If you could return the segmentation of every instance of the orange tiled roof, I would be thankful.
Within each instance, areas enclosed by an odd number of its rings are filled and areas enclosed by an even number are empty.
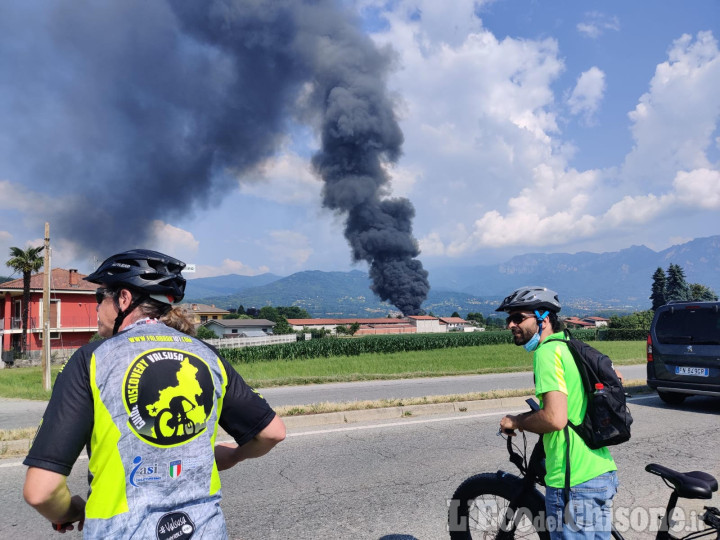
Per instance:
[[[85,275],[73,270],[74,275],[72,279],[75,284],[71,285],[71,270],[56,268],[51,271],[50,288],[55,291],[66,290],[95,291],[97,285],[84,280]],[[31,275],[30,286],[31,290],[42,290],[44,286],[45,272]],[[0,289],[23,289],[23,280],[21,276],[20,278],[0,284]]]
[[[448,324],[462,324],[467,323],[467,321],[460,317],[440,317],[440,320]]]

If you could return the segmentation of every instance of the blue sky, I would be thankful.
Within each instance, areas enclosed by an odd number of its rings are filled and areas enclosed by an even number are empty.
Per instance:
[[[640,243],[657,250],[695,238],[720,234],[720,50],[720,3],[715,0],[559,1],[499,0],[438,2],[434,0],[346,0],[344,4],[379,48],[391,48],[393,60],[387,83],[405,139],[402,158],[387,167],[392,195],[408,198],[416,208],[413,228],[425,267],[496,263],[526,252],[616,251]],[[363,264],[354,266],[342,231],[343,217],[321,207],[322,183],[311,170],[309,159],[320,143],[312,125],[288,118],[272,152],[250,170],[218,172],[218,187],[181,212],[153,215],[151,204],[146,212],[150,230],[146,246],[173,254],[197,266],[196,277],[236,273],[249,275],[268,272],[285,275],[305,269],[330,270],[366,269]],[[0,6],[14,34],[0,43],[0,118],[8,119],[0,127],[0,254],[12,246],[36,245],[41,241],[44,223],[58,206],[78,194],[80,182],[48,177],[41,161],[52,151],[54,162],[87,159],[71,153],[57,141],[74,136],[68,124],[83,113],[82,99],[55,110],[50,89],[67,83],[82,84],[83,71],[59,52],[54,54],[53,32],[42,33],[47,20],[38,15],[46,2],[15,3]],[[56,229],[53,238],[53,265],[90,271],[95,257],[109,256]],[[113,190],[112,161],[83,167],[96,189]],[[89,199],[86,227],[107,227],[115,235],[123,235],[123,223],[109,223]],[[23,57],[43,59],[43,75],[24,66]],[[43,125],[43,136],[28,140],[24,124]],[[191,193],[196,187],[189,181],[183,188]],[[76,53],[92,57],[94,51]]]

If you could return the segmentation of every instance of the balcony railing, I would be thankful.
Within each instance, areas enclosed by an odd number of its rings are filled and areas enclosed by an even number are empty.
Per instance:
[[[59,323],[53,321],[50,325],[52,331],[59,331],[63,330],[68,331],[76,328],[89,329],[96,328],[97,324],[96,318],[90,318],[83,316],[78,316],[74,317],[62,317]],[[28,332],[36,332],[42,330],[42,324],[37,317],[28,317]],[[10,326],[9,330],[22,330],[22,319],[18,317],[12,317],[10,320]],[[0,318],[0,333],[5,329],[5,320]]]

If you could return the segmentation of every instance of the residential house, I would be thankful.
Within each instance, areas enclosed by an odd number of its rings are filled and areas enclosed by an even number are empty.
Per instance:
[[[359,327],[354,336],[382,334],[393,334],[416,333],[416,328],[405,319],[387,318],[368,318],[370,319],[356,318],[337,319],[329,318],[318,318],[316,319],[288,319],[288,322],[294,331],[309,331],[313,329],[322,329],[327,330],[332,334],[337,334],[337,326],[350,326],[358,322]]]
[[[265,319],[214,319],[203,322],[202,326],[212,331],[220,338],[241,337],[260,337],[272,335],[272,331],[276,323]]]
[[[595,323],[575,316],[571,316],[564,319],[563,321],[568,328],[594,328],[596,327]]]
[[[460,317],[440,317],[439,319],[441,324],[445,324],[448,332],[458,331],[462,332],[467,330],[468,331],[474,331],[474,327],[470,326],[468,322]]]
[[[218,308],[214,305],[210,305],[193,303],[180,304],[187,312],[191,314],[194,319],[196,326],[211,320],[219,320],[225,315],[231,314],[228,310]]]
[[[50,302],[49,311],[51,353],[59,359],[66,359],[79,347],[89,342],[90,338],[97,332],[97,317],[95,293],[97,286],[82,279],[84,275],[80,274],[74,269],[67,270],[58,268],[51,271],[50,282]],[[0,284],[0,334],[2,334],[2,354],[4,360],[11,361],[14,352],[19,350],[22,337],[23,279],[20,278]],[[39,273],[31,276],[30,287],[30,299],[28,308],[27,351],[31,357],[35,356],[39,357],[43,347],[43,293],[45,274]]]

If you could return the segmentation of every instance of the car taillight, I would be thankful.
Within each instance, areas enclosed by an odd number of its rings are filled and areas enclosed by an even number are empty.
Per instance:
[[[647,341],[647,362],[653,362],[653,361],[652,339],[650,334],[648,334]]]

